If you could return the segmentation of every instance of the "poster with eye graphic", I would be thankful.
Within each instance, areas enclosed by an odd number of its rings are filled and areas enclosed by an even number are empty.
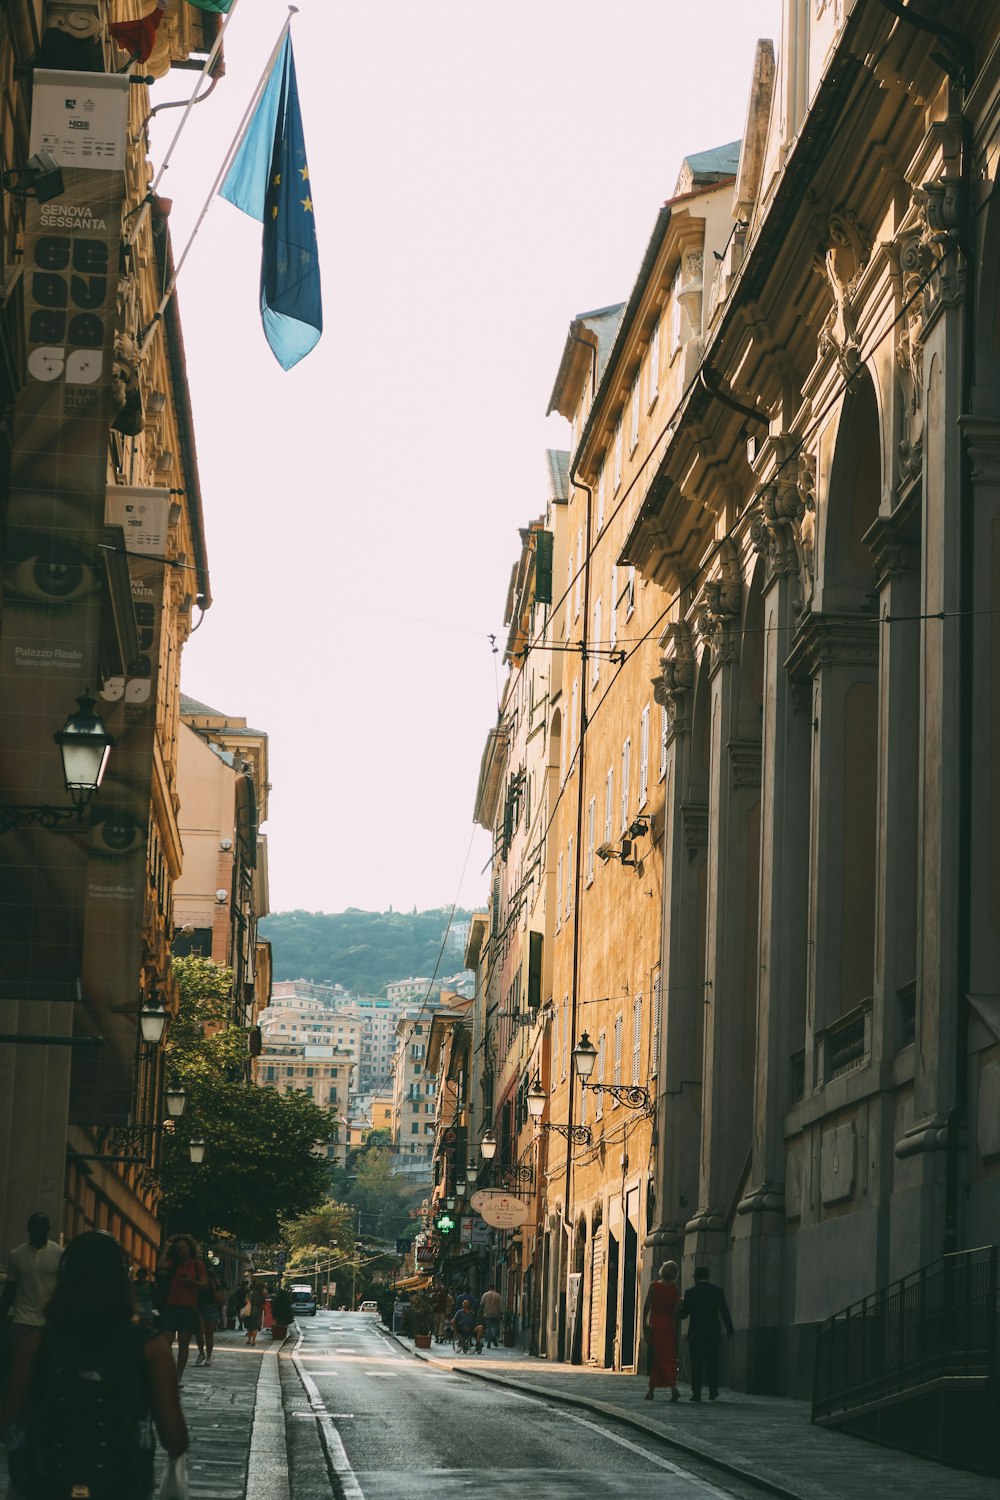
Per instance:
[[[10,490],[3,520],[0,619],[0,800],[11,803],[66,805],[60,757],[52,736],[88,688],[104,703],[99,670],[104,570],[102,553],[110,423],[114,415],[111,380],[122,221],[128,77],[38,70],[34,76],[30,151],[49,150],[62,170],[64,190],[44,204],[28,199],[23,259],[27,376],[14,412]],[[147,708],[145,794],[139,788],[141,759],[129,748],[124,704],[104,716],[116,740],[103,787],[80,823],[15,829],[0,837],[0,1002],[18,1002],[18,1026],[30,1032],[31,1002],[65,1002],[67,1030],[104,1035],[106,1045],[100,1053],[73,1049],[74,1117],[94,1125],[127,1121],[131,1093],[150,777],[153,704]],[[127,817],[144,828],[127,845],[122,830]]]

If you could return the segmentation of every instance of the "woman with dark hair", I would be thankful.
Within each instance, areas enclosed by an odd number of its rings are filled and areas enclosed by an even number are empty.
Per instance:
[[[69,1243],[60,1260],[56,1289],[46,1311],[46,1325],[21,1345],[13,1370],[4,1413],[4,1437],[14,1491],[33,1500],[84,1493],[94,1500],[145,1500],[152,1490],[154,1441],[151,1420],[169,1457],[176,1459],[188,1450],[188,1434],[180,1405],[176,1372],[168,1347],[158,1335],[133,1321],[134,1307],[127,1263],[117,1242],[107,1233],[91,1230]]]
[[[180,1384],[188,1358],[191,1337],[200,1335],[201,1319],[197,1294],[208,1286],[207,1270],[203,1261],[198,1258],[198,1245],[188,1235],[175,1235],[168,1242],[159,1268],[166,1289],[161,1312],[161,1329],[172,1347],[175,1333],[178,1341],[177,1376]]]

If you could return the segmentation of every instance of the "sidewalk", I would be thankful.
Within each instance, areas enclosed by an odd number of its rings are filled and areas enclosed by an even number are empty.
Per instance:
[[[516,1349],[501,1349],[458,1357],[444,1346],[433,1345],[429,1351],[415,1350],[412,1340],[393,1335],[404,1348],[437,1366],[600,1413],[668,1441],[681,1452],[722,1465],[730,1473],[766,1487],[786,1500],[857,1500],[860,1496],[891,1500],[913,1500],[914,1495],[933,1495],[935,1500],[997,1500],[997,1480],[957,1470],[811,1425],[809,1403],[783,1398],[755,1396],[723,1389],[718,1402],[695,1405],[688,1400],[689,1388],[682,1385],[682,1402],[671,1405],[668,1392],[658,1391],[653,1402],[645,1402],[646,1378],[541,1360]]]
[[[277,1391],[280,1414],[277,1345],[262,1333],[256,1348],[249,1348],[242,1333],[231,1331],[217,1333],[212,1368],[196,1367],[192,1358],[185,1372],[181,1393],[182,1406],[189,1430],[188,1474],[192,1500],[243,1500],[248,1493],[248,1471],[254,1454],[250,1500],[262,1481],[270,1480],[268,1456],[274,1445],[265,1429],[272,1388]],[[0,1447],[0,1500],[8,1500],[9,1490],[5,1450]],[[158,1445],[155,1474],[157,1487],[165,1464],[165,1455]],[[284,1471],[285,1453],[283,1440],[274,1456]],[[283,1500],[272,1481],[268,1493],[275,1500]],[[192,1355],[198,1354],[192,1341]]]

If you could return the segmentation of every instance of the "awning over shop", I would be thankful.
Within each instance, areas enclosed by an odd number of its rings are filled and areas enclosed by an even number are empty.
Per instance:
[[[417,1275],[395,1282],[393,1288],[396,1292],[422,1290],[432,1285],[432,1277],[428,1275]]]

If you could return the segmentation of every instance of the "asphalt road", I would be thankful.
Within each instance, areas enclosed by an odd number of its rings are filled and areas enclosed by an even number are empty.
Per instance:
[[[414,1358],[381,1333],[369,1314],[321,1313],[299,1325],[304,1336],[295,1356],[313,1416],[319,1421],[328,1453],[345,1500],[447,1500],[480,1492],[494,1500],[619,1500],[699,1500],[734,1495],[735,1489],[684,1469],[637,1434],[615,1429],[613,1424],[444,1371]]]

